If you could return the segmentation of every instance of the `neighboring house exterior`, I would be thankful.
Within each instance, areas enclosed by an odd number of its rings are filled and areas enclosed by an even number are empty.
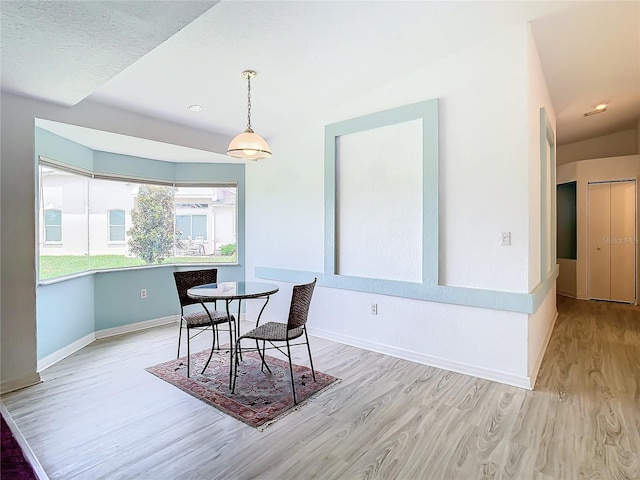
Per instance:
[[[39,225],[39,237],[40,255],[130,255],[128,244],[129,237],[128,232],[132,225],[131,213],[136,205],[139,183],[93,179],[43,166],[41,170],[41,199]],[[175,255],[218,255],[222,246],[236,243],[236,187],[178,187],[174,189],[175,201],[175,220],[177,245]],[[197,249],[189,248],[197,240]]]

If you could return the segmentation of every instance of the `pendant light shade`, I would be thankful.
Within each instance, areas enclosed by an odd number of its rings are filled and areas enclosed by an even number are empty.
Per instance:
[[[231,157],[254,160],[269,158],[271,155],[270,147],[264,139],[255,133],[249,128],[242,133],[233,138],[229,145],[227,153]]]
[[[268,158],[272,155],[268,143],[262,137],[255,133],[251,127],[251,89],[250,80],[256,76],[256,72],[251,70],[247,70],[242,73],[243,78],[246,78],[248,83],[248,110],[247,117],[248,121],[246,130],[232,139],[227,150],[227,155],[236,158],[255,160]]]

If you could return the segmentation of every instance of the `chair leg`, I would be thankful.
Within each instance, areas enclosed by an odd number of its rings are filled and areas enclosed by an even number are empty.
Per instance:
[[[181,335],[183,327],[183,322],[182,317],[180,321],[179,332],[178,346],[177,357],[175,358],[179,358],[180,354],[181,342]]]
[[[232,388],[232,376],[234,369],[234,363],[233,365],[234,357],[234,348],[237,348],[237,341],[235,345],[233,341],[234,338],[233,331],[235,328],[235,323],[233,326],[229,316],[227,317],[229,329],[230,343],[229,350],[230,358],[230,362],[229,366],[230,370],[230,376],[229,380],[230,388]],[[238,362],[237,355],[235,356],[236,366],[236,376],[237,374],[237,360]],[[235,388],[235,377],[233,377],[233,388]]]
[[[259,342],[256,338],[256,343],[257,349],[256,349],[260,356],[262,364],[261,365],[261,371],[265,371],[264,370],[265,365],[269,373],[272,373],[269,366],[266,363],[264,353],[264,345],[265,341],[263,339],[263,350],[261,351],[259,346]]]
[[[294,404],[294,405],[297,404],[295,389],[292,360],[290,351],[290,347],[288,339],[287,340],[287,348],[289,364],[292,389]]]
[[[189,328],[187,328],[186,336],[187,342],[187,376],[189,379],[190,375],[190,337]]]
[[[312,359],[311,353],[310,346],[307,333],[306,328],[304,330],[307,347],[312,371],[313,378],[314,382],[316,381],[315,372]]]
[[[263,340],[262,343],[262,363],[264,363],[264,366],[267,367],[267,371],[268,369],[270,374],[271,372],[271,370],[267,364],[267,361],[263,358],[265,358],[265,354],[264,354],[266,347],[267,342]],[[260,353],[260,347],[258,347],[258,353]],[[256,346],[258,342],[256,340]]]
[[[265,371],[264,370],[264,366],[265,364],[263,354],[265,352],[261,352],[260,350],[259,341],[260,340],[256,339],[256,348],[260,356],[262,361],[261,366],[261,372]]]
[[[236,352],[235,353],[235,361],[233,370],[230,370],[230,383],[231,393],[234,394],[235,392],[235,388],[237,376],[237,372],[239,365],[239,351],[241,348],[239,339],[236,343],[235,348]],[[230,351],[233,351],[233,348],[230,348]]]

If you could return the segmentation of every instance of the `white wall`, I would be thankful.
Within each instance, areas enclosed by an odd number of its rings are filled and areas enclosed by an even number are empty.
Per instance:
[[[1,284],[0,347],[1,362],[0,373],[2,391],[28,385],[40,381],[36,371],[36,317],[35,222],[36,206],[34,202],[36,185],[35,178],[34,126],[35,118],[47,119],[210,151],[224,152],[228,139],[213,133],[198,130],[86,101],[70,108],[4,93],[2,93],[1,155],[2,159],[0,179]]]
[[[551,188],[555,189],[555,185],[549,184],[549,176],[541,178],[541,145],[541,136],[545,136],[540,127],[540,109],[545,108],[548,120],[554,132],[556,128],[555,115],[540,62],[538,53],[534,38],[529,27],[528,32],[528,49],[527,53],[529,82],[528,100],[529,142],[529,201],[529,282],[528,286],[530,291],[546,276],[547,272],[541,272],[541,242],[546,240],[541,238],[541,216],[550,219],[552,206],[548,204],[546,212],[541,212],[541,184],[546,185],[547,189]]]
[[[588,181],[599,181],[629,179],[637,178],[640,174],[640,155],[630,155],[618,157],[586,160],[563,165],[558,168],[557,183],[572,181],[577,181],[577,244],[576,281],[577,298],[588,299],[587,266],[588,257],[587,244],[588,233],[587,218],[587,201]],[[640,273],[640,267],[636,277]]]
[[[529,376],[531,383],[531,388],[535,387],[535,382],[556,321],[558,314],[556,303],[556,288],[552,288],[546,296],[540,307],[535,314],[529,315],[528,336],[528,342],[529,346],[528,353],[528,362]]]
[[[553,223],[555,219],[555,194],[556,186],[553,180],[554,167],[552,163],[551,152],[548,148],[548,140],[541,142],[541,137],[546,138],[546,127],[541,126],[540,109],[546,109],[546,117],[554,133],[556,129],[555,115],[533,35],[528,27],[527,59],[529,86],[528,96],[529,134],[529,287],[532,291],[537,284],[545,280],[550,270],[554,268],[556,260],[553,254],[555,241]],[[528,373],[533,385],[557,316],[555,288],[552,288],[537,312],[528,316]],[[543,271],[541,266],[542,242],[546,243],[547,260]],[[545,211],[541,210],[541,196],[543,186],[547,200]],[[544,152],[546,167],[543,177],[541,170],[541,156]],[[540,228],[542,223],[546,225],[545,229]]]
[[[639,145],[638,132],[635,128],[586,140],[569,144],[564,144],[558,148],[558,165],[562,165],[568,163],[587,159],[613,157],[631,155],[639,153]]]
[[[526,45],[526,30],[524,26],[498,35],[491,40],[453,56],[379,89],[360,96],[345,104],[310,113],[304,125],[272,139],[275,160],[248,167],[248,181],[252,182],[247,201],[253,202],[250,227],[262,231],[274,222],[281,228],[279,251],[273,251],[271,241],[261,243],[249,254],[258,260],[257,265],[299,269],[323,270],[324,125],[432,98],[440,98],[440,206],[445,215],[441,215],[442,265],[441,282],[450,285],[529,293],[528,264],[528,123]],[[513,244],[510,248],[499,247],[500,231],[512,231]],[[280,207],[290,209],[289,216],[280,215]]]
[[[432,98],[440,98],[440,196],[441,284],[517,292],[529,292],[531,283],[529,267],[530,223],[529,175],[531,158],[530,143],[532,136],[539,143],[538,119],[531,126],[528,79],[528,31],[525,25],[498,34],[493,38],[371,92],[366,92],[346,103],[310,113],[302,125],[270,140],[274,157],[247,168],[247,239],[261,237],[261,242],[248,242],[246,278],[251,278],[257,266],[323,271],[324,259],[324,125]],[[311,320],[313,331],[331,338],[439,366],[524,386],[529,382],[528,336],[529,320],[526,314],[444,304],[319,287],[312,305]],[[290,286],[269,304],[266,318],[283,318],[288,308]],[[513,246],[499,247],[500,231],[512,231]],[[378,303],[378,316],[369,314],[370,302]],[[259,306],[248,303],[248,316],[255,315]]]

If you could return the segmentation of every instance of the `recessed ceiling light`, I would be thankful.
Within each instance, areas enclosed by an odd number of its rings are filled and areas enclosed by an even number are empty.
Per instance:
[[[193,104],[195,105],[191,105],[188,107],[190,111],[194,112],[198,112],[203,110],[202,106]]]
[[[584,113],[584,117],[586,117],[598,114],[605,112],[609,104],[603,103],[600,104],[596,105],[594,110]]]

